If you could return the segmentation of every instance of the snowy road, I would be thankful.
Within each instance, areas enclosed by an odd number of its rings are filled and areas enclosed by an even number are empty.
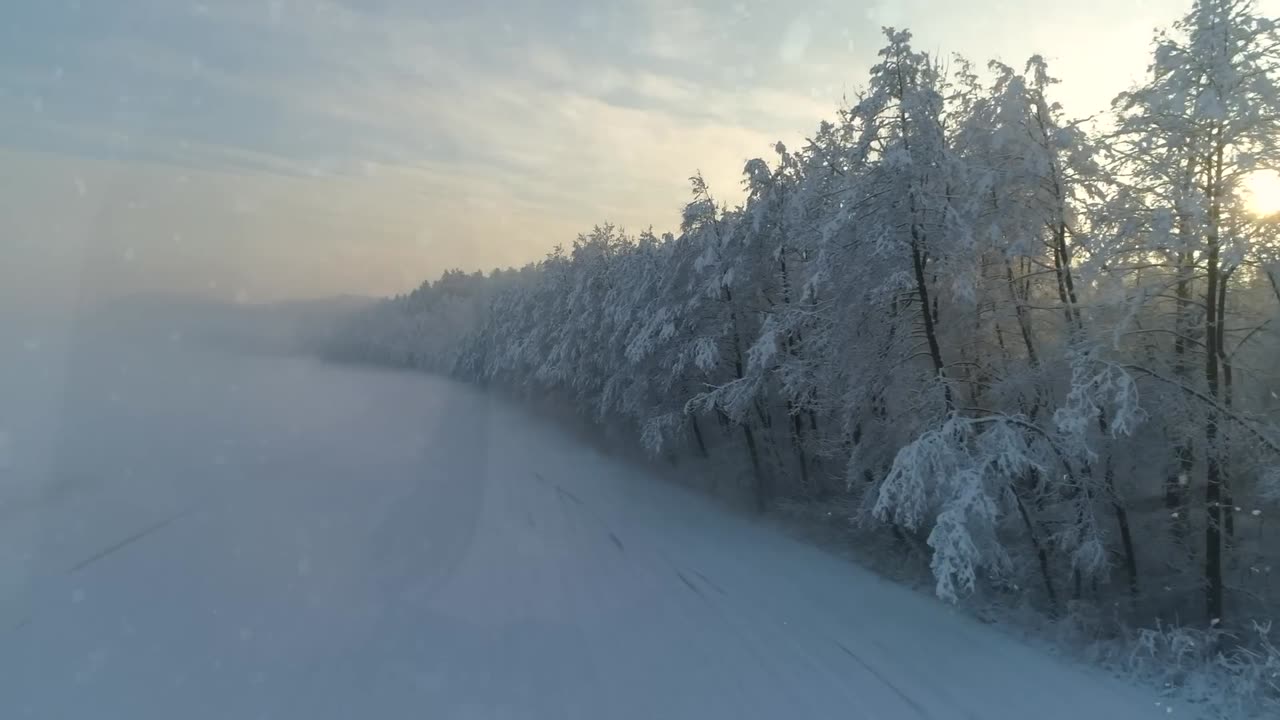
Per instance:
[[[456,383],[409,374],[340,368],[295,358],[199,354],[174,345],[62,354],[29,343],[0,364],[0,480],[0,717],[169,719],[230,718],[699,718],[1079,719],[1168,717],[1150,695],[1046,656],[932,602],[604,457],[571,438]]]

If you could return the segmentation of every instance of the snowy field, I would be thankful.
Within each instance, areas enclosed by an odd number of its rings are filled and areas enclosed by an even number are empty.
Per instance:
[[[1153,695],[1045,655],[947,608],[613,460],[515,410],[454,382],[419,375],[329,366],[298,357],[229,353],[167,338],[144,342],[68,342],[9,333],[0,352],[0,717],[161,719],[242,718],[654,718],[1109,719],[1171,716]]]

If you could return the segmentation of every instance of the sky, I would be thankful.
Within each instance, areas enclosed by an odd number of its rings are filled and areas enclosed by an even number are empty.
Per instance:
[[[1069,115],[1093,115],[1143,74],[1154,28],[1168,25],[1190,6],[1190,0],[1080,0],[1058,3],[993,0],[710,0],[694,3],[665,0],[205,0],[9,0],[0,27],[0,302],[99,298],[141,291],[195,292],[248,302],[342,294],[386,294],[404,291],[450,267],[473,270],[524,264],[606,220],[633,230],[673,230],[688,194],[688,177],[700,169],[723,200],[735,201],[744,160],[766,155],[777,140],[796,145],[862,85],[887,25],[912,28],[918,47],[938,53],[958,52],[980,64],[996,58],[1018,67],[1036,51],[1047,57]]]

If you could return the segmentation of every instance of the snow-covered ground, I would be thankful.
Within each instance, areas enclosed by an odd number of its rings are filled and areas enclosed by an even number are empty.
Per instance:
[[[598,453],[519,411],[453,382],[413,374],[335,367],[296,357],[240,355],[192,347],[176,338],[150,343],[75,343],[9,334],[0,350],[0,718],[342,718],[825,718],[1108,719],[1170,716],[1152,695],[1034,650],[943,606]]]

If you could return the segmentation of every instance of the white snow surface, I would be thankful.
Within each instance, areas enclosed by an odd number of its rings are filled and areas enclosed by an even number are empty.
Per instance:
[[[586,718],[1109,719],[1170,716],[1153,694],[1059,659],[704,498],[595,451],[562,431],[467,386],[423,375],[332,366],[299,357],[239,354],[190,347],[174,333],[157,342],[72,344],[10,335],[0,351],[0,428],[5,457],[0,469],[0,717],[172,719],[233,718]]]

